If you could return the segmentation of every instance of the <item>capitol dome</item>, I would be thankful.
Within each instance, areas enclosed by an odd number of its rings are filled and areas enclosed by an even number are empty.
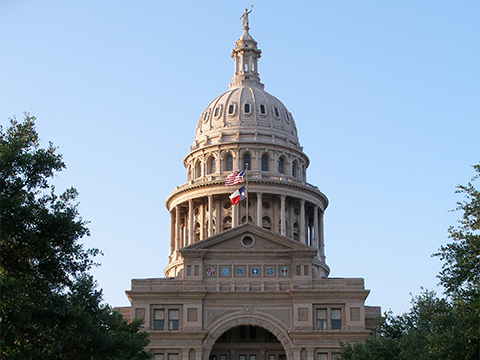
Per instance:
[[[231,55],[235,62],[234,75],[228,91],[215,98],[202,113],[197,124],[194,142],[192,148],[213,143],[223,142],[231,138],[237,141],[252,140],[262,143],[274,143],[300,149],[295,123],[291,114],[281,101],[264,90],[264,86],[260,81],[258,70],[258,60],[261,56],[261,51],[257,47],[257,43],[248,32],[249,26],[243,27],[243,33],[235,43],[235,49],[231,50]]]
[[[215,98],[200,115],[196,125],[194,141],[183,161],[186,172],[186,182],[176,187],[164,202],[171,216],[169,264],[165,268],[166,277],[176,276],[183,268],[181,249],[211,237],[220,235],[243,224],[251,224],[265,231],[308,246],[315,251],[312,270],[315,277],[322,278],[328,276],[329,269],[325,262],[323,231],[323,214],[328,204],[328,199],[317,187],[307,182],[307,169],[310,161],[300,145],[294,118],[283,103],[265,90],[258,73],[258,61],[261,56],[261,51],[250,34],[247,19],[242,26],[243,31],[230,55],[234,60],[234,74],[227,91]],[[226,185],[226,178],[244,170],[245,176],[237,187]],[[241,188],[247,198],[240,204],[231,204],[230,195]]]

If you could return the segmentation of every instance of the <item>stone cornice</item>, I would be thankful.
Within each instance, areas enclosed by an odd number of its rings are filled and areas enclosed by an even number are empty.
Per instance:
[[[308,186],[298,182],[270,179],[268,178],[264,179],[260,179],[248,179],[248,185],[251,186],[259,185],[277,186],[283,188],[300,190],[308,193],[318,198],[323,203],[325,208],[328,206],[328,198],[316,187]],[[224,179],[219,180],[207,181],[199,182],[195,182],[189,185],[182,185],[178,187],[167,196],[165,203],[167,209],[170,209],[170,205],[175,199],[183,194],[198,190],[211,188],[212,189],[218,188],[220,191],[211,194],[213,195],[230,193],[232,190],[224,185]],[[266,191],[261,191],[265,194],[270,192],[273,193],[272,191]]]
[[[340,338],[345,339],[345,338],[353,340],[355,339],[357,340],[367,338],[370,334],[370,332],[366,330],[348,330],[350,331],[340,330],[296,330],[294,331],[289,331],[289,334],[293,340],[316,339],[320,337],[325,340],[329,339],[332,340],[336,340]]]
[[[164,340],[170,340],[174,341],[183,340],[203,340],[208,333],[201,331],[192,331],[174,330],[176,331],[168,330],[150,330],[146,332],[150,333],[149,334],[150,340],[155,340],[159,339]]]

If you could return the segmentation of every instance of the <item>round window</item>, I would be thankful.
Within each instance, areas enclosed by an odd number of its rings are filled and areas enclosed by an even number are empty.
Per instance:
[[[247,235],[242,238],[241,242],[243,246],[248,248],[253,246],[254,244],[254,240],[251,236]]]

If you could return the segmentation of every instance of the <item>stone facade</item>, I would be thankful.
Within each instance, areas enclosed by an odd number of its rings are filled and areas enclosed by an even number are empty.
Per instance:
[[[188,182],[175,188],[165,201],[170,215],[170,235],[168,264],[165,269],[165,278],[132,280],[131,290],[126,291],[131,303],[130,317],[145,319],[145,330],[150,333],[150,348],[156,360],[314,360],[331,360],[339,347],[339,341],[364,341],[369,335],[380,312],[379,308],[366,307],[364,303],[369,291],[365,289],[363,279],[343,279],[327,278],[330,270],[325,261],[323,226],[323,214],[328,205],[327,197],[315,186],[307,182],[308,158],[300,145],[293,116],[279,100],[265,91],[258,74],[258,63],[261,53],[249,32],[247,9],[243,16],[243,32],[231,54],[235,63],[234,76],[228,90],[210,103],[198,120],[194,142],[184,160]],[[247,168],[243,184],[225,186],[226,175]],[[246,199],[232,206],[228,196],[241,186],[245,186],[248,194]]]

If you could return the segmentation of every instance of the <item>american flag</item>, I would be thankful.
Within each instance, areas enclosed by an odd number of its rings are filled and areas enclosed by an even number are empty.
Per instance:
[[[225,179],[225,185],[228,186],[237,185],[235,184],[243,183],[244,181],[243,177],[245,172],[245,170],[243,170],[241,171],[229,174],[227,176]]]

